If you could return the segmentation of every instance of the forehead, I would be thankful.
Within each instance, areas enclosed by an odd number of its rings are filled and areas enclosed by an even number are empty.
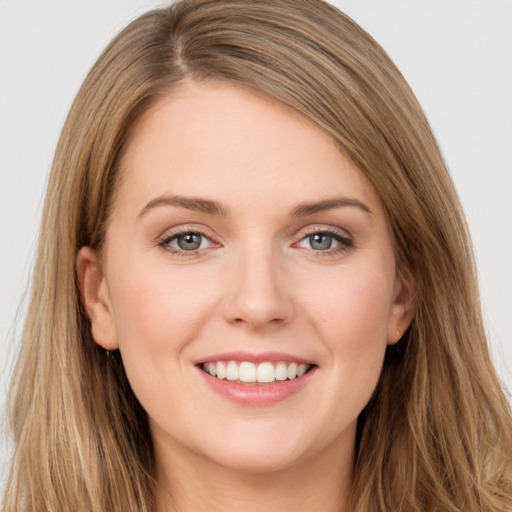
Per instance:
[[[293,110],[263,95],[241,87],[213,82],[186,82],[156,101],[136,125],[126,146],[120,168],[122,173],[119,193],[154,196],[165,193],[195,194],[200,193],[226,197],[234,200],[242,196],[247,207],[249,196],[263,203],[279,189],[281,201],[285,203],[310,199],[319,200],[336,192],[341,193],[348,192],[365,197],[368,202],[379,203],[374,189],[358,168],[339,147],[332,138],[312,122]]]

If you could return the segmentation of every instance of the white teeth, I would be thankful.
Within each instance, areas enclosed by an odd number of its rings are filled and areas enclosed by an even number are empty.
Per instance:
[[[304,364],[281,362],[274,363],[270,362],[264,362],[257,364],[246,361],[241,362],[231,361],[208,362],[202,365],[202,369],[207,373],[219,379],[226,379],[230,381],[238,381],[248,383],[271,383],[275,381],[279,381],[292,380],[302,376],[310,369],[310,365]]]
[[[275,381],[275,375],[274,368],[273,364],[269,362],[265,362],[258,365],[257,370],[257,381],[261,383],[267,383]]]
[[[229,361],[227,365],[226,372],[226,379],[231,381],[235,381],[239,379],[239,375],[238,366],[236,362],[234,361]]]
[[[286,363],[282,362],[280,362],[276,365],[275,370],[275,376],[276,380],[281,381],[285,381],[288,377],[288,375]]]
[[[255,364],[248,362],[242,362],[239,367],[239,380],[243,382],[255,382],[257,373]]]
[[[308,369],[309,369],[309,365],[303,364],[299,364],[297,370],[297,377],[300,377],[305,374]]]
[[[297,363],[292,363],[288,366],[287,373],[288,379],[292,379],[296,378],[297,374],[297,370],[298,366]]]
[[[216,374],[217,378],[222,379],[226,378],[226,368],[224,363],[223,362],[220,362],[216,363],[211,363],[216,366]],[[215,374],[210,371],[211,376],[215,376]]]

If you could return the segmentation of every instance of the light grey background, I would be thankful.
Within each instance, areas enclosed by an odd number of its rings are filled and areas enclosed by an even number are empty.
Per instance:
[[[512,389],[512,109],[512,0],[339,0],[334,3],[366,28],[389,53],[414,89],[431,122],[465,207],[476,250],[486,324],[497,367],[505,383]],[[0,406],[3,406],[10,363],[22,325],[23,307],[16,321],[15,316],[28,285],[46,180],[57,138],[71,102],[84,76],[104,46],[127,22],[148,9],[163,4],[155,0],[0,0]],[[5,466],[8,450],[5,446],[0,452],[0,469]]]

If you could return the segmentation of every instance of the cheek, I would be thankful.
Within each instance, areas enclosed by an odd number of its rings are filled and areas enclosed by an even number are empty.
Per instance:
[[[116,291],[111,297],[114,310],[115,322],[120,350],[127,375],[135,394],[147,410],[162,408],[156,389],[166,389],[168,394],[172,396],[172,389],[179,389],[182,384],[179,379],[183,369],[181,355],[192,340],[198,338],[211,314],[213,299],[208,289],[200,286],[196,275],[191,272],[170,272],[161,266],[127,262],[125,267],[130,272],[124,272],[121,265],[112,272],[112,289]],[[173,400],[179,400],[179,396],[173,396]]]
[[[158,268],[153,269],[146,265],[131,264],[129,273],[122,272],[122,268],[113,273],[112,288],[116,291],[112,298],[116,325],[121,346],[133,343],[141,344],[147,348],[161,344],[168,348],[170,343],[179,345],[180,341],[188,339],[193,336],[201,325],[201,319],[208,315],[211,302],[207,289],[201,288],[197,276],[190,272],[182,272],[175,275]]]
[[[310,320],[321,337],[328,354],[327,366],[331,370],[332,386],[340,391],[339,396],[343,397],[343,401],[355,408],[356,412],[364,407],[371,396],[380,376],[384,356],[387,344],[387,325],[392,304],[393,283],[386,272],[368,270],[360,273],[354,268],[345,273],[341,273],[325,282],[328,293],[320,293],[310,294],[308,307]]]
[[[198,281],[197,273],[180,270],[171,272],[167,266],[138,263],[136,259],[131,261],[127,260],[111,271],[109,286],[112,291],[111,296],[120,350],[128,379],[136,396],[150,414],[158,418],[170,403],[185,409],[188,405],[180,393],[172,392],[183,388],[182,354],[194,339],[197,339],[211,316],[215,301],[213,295],[214,287],[202,287]]]
[[[317,277],[314,289],[310,287],[308,293],[305,289],[302,295],[309,304],[305,309],[309,309],[311,318],[328,339],[334,350],[338,347],[340,341],[358,350],[364,345],[380,342],[385,344],[386,340],[387,325],[392,305],[393,283],[393,272],[378,269],[348,267],[340,271],[325,275],[320,282]]]

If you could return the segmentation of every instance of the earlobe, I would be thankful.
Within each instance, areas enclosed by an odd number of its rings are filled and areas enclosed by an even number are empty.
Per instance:
[[[414,317],[416,309],[417,283],[415,277],[409,270],[405,271],[397,272],[396,277],[394,301],[390,313],[387,331],[387,344],[392,345],[398,342],[410,325]]]
[[[79,250],[76,262],[77,274],[81,297],[84,307],[91,324],[91,333],[96,343],[107,350],[114,350],[119,348],[118,343],[113,312],[108,288],[99,259],[97,252],[89,247],[84,247]]]

